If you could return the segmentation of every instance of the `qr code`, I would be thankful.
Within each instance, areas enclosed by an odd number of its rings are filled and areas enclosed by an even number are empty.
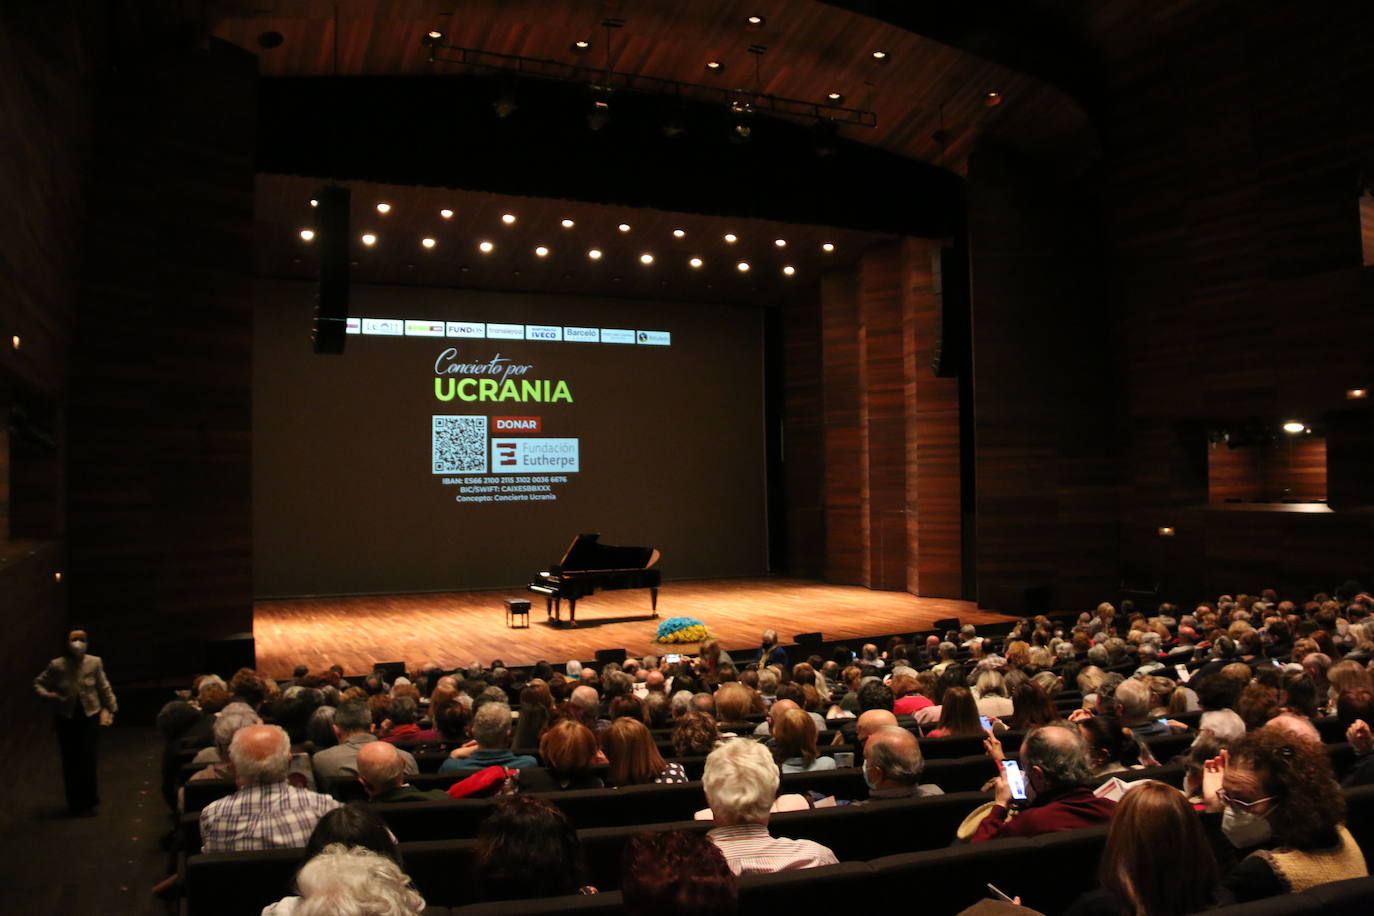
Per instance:
[[[432,416],[432,446],[433,474],[487,473],[487,416]]]

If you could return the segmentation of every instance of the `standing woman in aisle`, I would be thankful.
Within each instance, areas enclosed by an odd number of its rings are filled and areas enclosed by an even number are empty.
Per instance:
[[[117,702],[99,657],[87,654],[87,632],[81,629],[74,629],[68,635],[66,653],[50,661],[34,682],[36,692],[51,704],[55,715],[55,728],[62,759],[63,776],[68,807],[73,814],[90,814],[99,802],[97,783],[98,727],[112,724]]]

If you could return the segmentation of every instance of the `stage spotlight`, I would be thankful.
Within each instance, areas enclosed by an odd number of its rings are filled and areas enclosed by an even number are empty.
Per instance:
[[[614,90],[608,86],[593,84],[590,88],[592,100],[587,115],[588,127],[593,131],[600,131],[611,121],[611,111],[610,100]]]
[[[319,203],[318,198],[310,198],[309,205],[313,208],[318,207]]]
[[[13,335],[11,341],[12,345],[12,349],[18,351],[21,347],[22,341],[20,335]]]
[[[1345,395],[1348,400],[1360,400],[1367,399],[1368,395],[1368,390],[1363,388],[1346,389]]]

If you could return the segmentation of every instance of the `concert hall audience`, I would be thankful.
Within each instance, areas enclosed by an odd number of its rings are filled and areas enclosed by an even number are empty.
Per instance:
[[[472,732],[474,740],[452,751],[450,757],[441,764],[440,772],[472,773],[490,766],[498,766],[517,769],[537,766],[538,762],[533,756],[513,753],[510,746],[512,734],[512,714],[509,706],[500,701],[490,701],[477,708],[472,720]]]
[[[632,837],[624,848],[621,863],[621,889],[625,912],[631,916],[730,916],[738,911],[738,893],[737,880],[719,848],[705,836],[677,830],[641,833]]]
[[[817,734],[815,725],[804,710],[793,707],[772,716],[773,755],[782,773],[799,773],[835,769],[836,765],[833,757],[820,754],[817,747]]]
[[[656,783],[685,783],[689,781],[682,765],[676,762],[665,762],[658,750],[651,734],[643,723],[631,717],[622,717],[614,720],[601,734],[601,746],[609,765],[608,782],[613,786],[638,785]]]
[[[373,716],[365,700],[348,700],[340,704],[334,716],[333,730],[338,742],[336,746],[316,752],[310,759],[318,785],[332,777],[357,775],[356,761],[360,748],[369,743],[379,740],[373,732]],[[408,751],[400,750],[407,776],[418,776],[419,769],[413,756]]]
[[[1027,804],[1016,817],[1008,819],[1012,798],[1006,773],[1000,774],[995,782],[993,806],[974,832],[970,842],[981,842],[1003,837],[1028,837],[1056,831],[1103,824],[1111,817],[1116,802],[1095,796],[1088,786],[1092,773],[1087,749],[1077,731],[1067,726],[1050,725],[1030,731],[1022,740],[1019,757],[1028,799]],[[990,753],[1000,763],[1001,749],[995,738],[989,737]]]
[[[689,711],[679,718],[673,732],[672,741],[675,754],[679,756],[705,756],[715,749],[721,739],[714,717],[707,713],[699,711]]]
[[[529,899],[577,893],[596,893],[595,888],[583,886],[584,861],[576,831],[566,815],[554,803],[532,796],[517,795],[500,798],[492,814],[483,821],[478,830],[473,872],[479,898],[488,901]]]
[[[907,729],[894,725],[885,725],[877,728],[867,736],[864,748],[863,775],[869,790],[867,804],[893,800],[944,794],[943,790],[935,784],[920,784],[919,780],[924,767],[924,761],[916,736]]]
[[[928,732],[925,737],[932,738],[982,734],[983,729],[979,719],[979,710],[971,692],[967,687],[951,687],[945,691],[940,709],[938,727]]]
[[[552,782],[552,788],[563,790],[603,788],[604,782],[600,777],[592,773],[591,768],[598,757],[598,744],[596,736],[588,727],[572,719],[563,718],[557,721],[547,728],[539,740],[539,756]]]
[[[396,746],[381,741],[364,744],[359,750],[356,760],[359,781],[362,785],[370,801],[379,803],[447,800],[449,795],[440,789],[424,790],[418,789],[408,784],[405,771],[405,762]]]

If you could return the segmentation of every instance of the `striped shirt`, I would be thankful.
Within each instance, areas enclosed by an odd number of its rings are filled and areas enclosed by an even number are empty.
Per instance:
[[[204,852],[244,851],[277,848],[301,848],[305,846],[318,820],[328,811],[341,806],[337,800],[310,790],[295,787],[284,781],[265,785],[240,786],[234,794],[208,804],[200,813],[200,827]]]
[[[786,870],[808,868],[834,864],[838,861],[830,849],[812,841],[770,837],[765,824],[740,824],[711,829],[707,835],[723,853],[732,872],[737,875],[763,874]]]

